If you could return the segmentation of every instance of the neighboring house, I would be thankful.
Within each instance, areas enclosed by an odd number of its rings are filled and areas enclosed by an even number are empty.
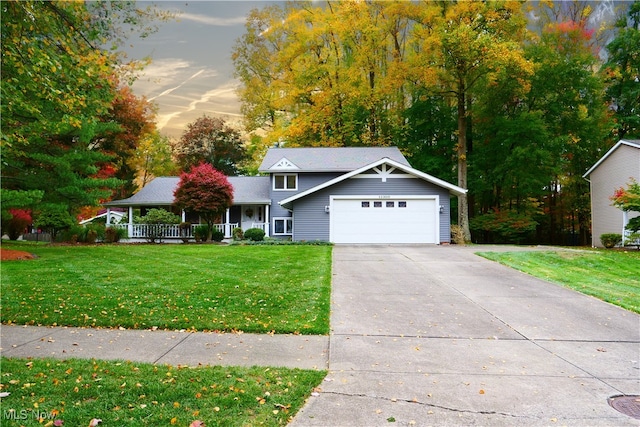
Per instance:
[[[219,227],[230,237],[230,230],[236,226],[246,228],[261,227],[267,235],[299,241],[319,240],[337,243],[432,243],[437,244],[450,242],[450,197],[461,194],[467,190],[412,168],[396,147],[355,147],[349,148],[270,148],[258,170],[267,176],[249,177],[228,177],[234,189],[234,202]],[[132,208],[169,207],[173,204],[173,193],[178,183],[178,177],[166,177],[155,179],[131,198],[107,203],[107,207],[129,207],[132,213]],[[187,213],[183,213],[183,220],[195,222]]]
[[[620,209],[612,205],[611,199],[616,189],[627,186],[631,178],[640,181],[640,140],[621,140],[614,146],[582,176],[590,182],[591,199],[592,247],[602,247],[600,236],[606,233],[612,233],[625,234],[624,228],[630,219],[639,214],[632,212],[624,212]]]

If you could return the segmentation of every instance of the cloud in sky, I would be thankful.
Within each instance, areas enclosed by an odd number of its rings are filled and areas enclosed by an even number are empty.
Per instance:
[[[177,19],[183,20],[201,23],[203,24],[215,26],[224,26],[243,25],[245,22],[245,16],[239,16],[227,18],[223,18],[219,17],[188,13],[181,13]]]
[[[165,90],[159,94],[150,98],[149,97],[149,101],[152,101],[162,96],[167,95],[176,90],[179,89],[186,84],[186,83],[202,74],[205,70],[201,69],[181,83],[174,87]]]
[[[236,124],[241,120],[240,103],[235,91],[240,83],[233,77],[232,49],[237,39],[243,34],[246,17],[251,9],[264,7],[274,2],[261,0],[253,1],[236,1],[165,1],[155,3],[164,9],[178,11],[177,19],[160,25],[159,31],[136,43],[127,53],[133,58],[151,57],[151,62],[140,74],[132,89],[136,94],[145,96],[158,106],[157,125],[163,134],[172,137],[179,137],[188,124],[204,114],[221,117]]]
[[[199,82],[194,81],[190,84],[185,81],[183,95],[169,94],[165,102],[172,107],[158,114],[157,128],[165,133],[174,136],[180,135],[187,125],[204,114],[223,117],[227,119],[232,118],[240,118],[238,101],[235,93],[236,83],[232,82],[207,89],[206,82]]]

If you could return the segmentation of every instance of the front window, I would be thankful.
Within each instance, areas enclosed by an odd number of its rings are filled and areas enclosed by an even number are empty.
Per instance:
[[[274,222],[273,233],[275,235],[292,235],[293,225],[292,218],[274,218]]]
[[[275,174],[274,177],[274,190],[279,190],[284,191],[289,190],[289,191],[293,190],[297,190],[297,174]]]

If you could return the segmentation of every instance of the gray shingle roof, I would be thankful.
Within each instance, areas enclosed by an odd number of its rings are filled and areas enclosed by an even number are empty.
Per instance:
[[[277,170],[286,170],[304,172],[348,172],[374,162],[383,158],[388,158],[407,166],[411,166],[397,147],[303,147],[299,148],[272,148],[268,150],[259,168],[262,173]],[[296,166],[289,168],[278,168],[274,166],[284,159]]]
[[[174,197],[173,194],[179,183],[179,177],[158,177],[151,181],[137,193],[130,198],[112,201],[104,204],[104,206],[118,207],[131,206],[164,206],[173,204]],[[253,176],[249,177],[227,177],[234,189],[234,204],[266,204],[270,203],[269,193],[270,185],[269,177],[265,176]]]

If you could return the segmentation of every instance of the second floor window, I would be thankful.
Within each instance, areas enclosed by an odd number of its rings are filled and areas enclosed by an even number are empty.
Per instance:
[[[297,190],[297,174],[275,174],[274,177],[274,190]]]

